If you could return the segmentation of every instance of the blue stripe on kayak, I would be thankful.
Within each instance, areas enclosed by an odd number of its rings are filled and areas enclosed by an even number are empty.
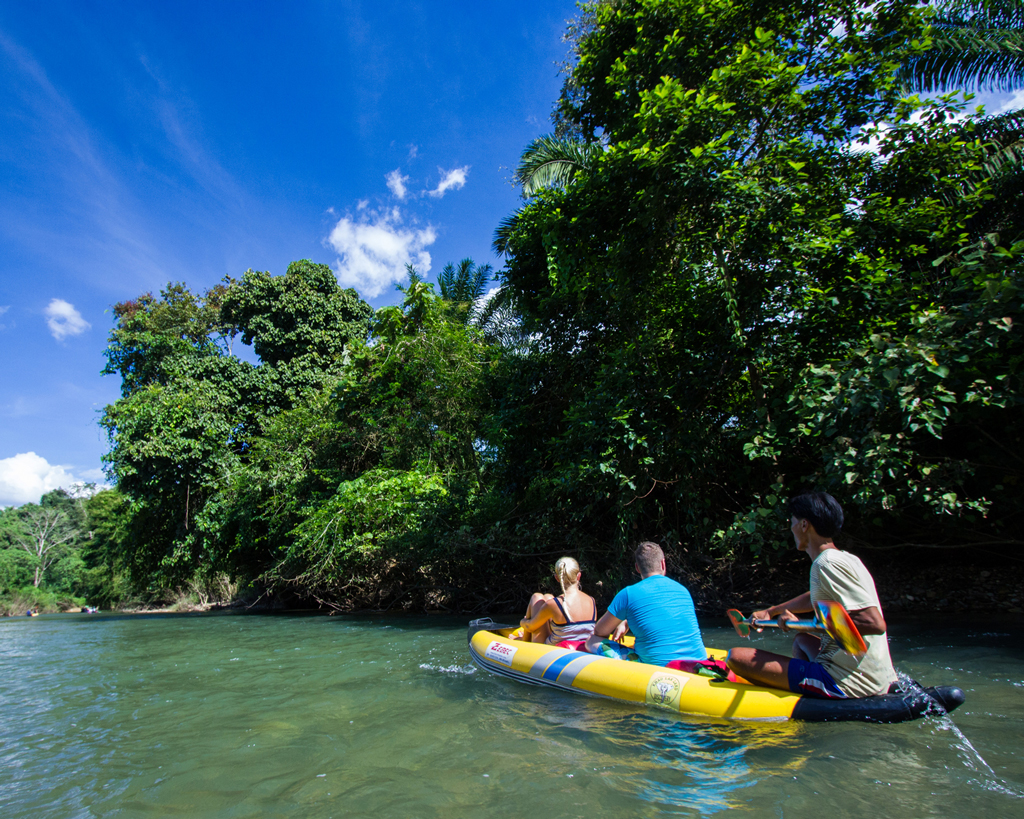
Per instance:
[[[575,659],[574,653],[567,653],[563,656],[559,658],[549,665],[542,675],[543,679],[551,681],[555,681],[564,668]]]
[[[600,657],[594,655],[577,652],[578,656],[571,658],[570,663],[562,672],[557,681],[563,684],[571,686],[575,680],[580,671],[591,663],[600,659]]]
[[[565,685],[571,685],[579,673],[583,668],[599,658],[593,655],[573,651],[565,654],[552,662],[540,676],[544,680],[555,682]]]

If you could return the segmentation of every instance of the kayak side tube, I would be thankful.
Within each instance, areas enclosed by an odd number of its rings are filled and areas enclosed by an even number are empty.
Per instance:
[[[468,635],[471,658],[477,666],[494,674],[520,682],[664,708],[678,713],[732,719],[826,721],[861,721],[879,723],[896,723],[954,709],[964,702],[964,693],[959,688],[946,686],[906,693],[855,699],[833,700],[804,697],[790,692],[712,679],[685,672],[507,638],[514,627],[499,625],[488,619],[471,622]],[[709,655],[722,660],[727,652],[708,648]]]
[[[965,694],[960,688],[951,686],[940,686],[916,691],[842,700],[832,700],[801,697],[793,711],[792,718],[805,721],[825,722],[836,721],[860,721],[878,723],[897,723],[913,720],[926,715],[939,715],[952,711],[965,701]]]

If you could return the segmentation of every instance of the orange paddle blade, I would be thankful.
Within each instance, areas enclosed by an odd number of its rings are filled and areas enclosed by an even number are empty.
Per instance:
[[[741,612],[735,609],[729,609],[726,613],[738,635],[743,638],[748,638],[750,631],[750,625]]]
[[[828,633],[839,643],[843,650],[859,659],[866,653],[867,647],[858,629],[843,606],[835,601],[818,601],[816,605],[816,614]]]

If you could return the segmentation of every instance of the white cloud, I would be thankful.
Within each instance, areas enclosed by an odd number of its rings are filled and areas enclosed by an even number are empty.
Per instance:
[[[414,144],[410,144],[409,146],[408,158],[410,161],[414,159],[418,156],[418,146]]]
[[[104,472],[101,468],[86,470],[80,473],[80,476],[83,481],[96,484],[98,489],[103,488],[110,488],[106,483],[105,485],[106,476]]]
[[[47,323],[54,338],[60,341],[69,336],[79,335],[92,327],[71,304],[61,299],[54,298],[44,311],[47,318]]]
[[[30,502],[37,503],[43,494],[61,487],[69,487],[76,482],[76,478],[68,471],[68,467],[49,464],[46,459],[33,452],[27,452],[4,459],[0,459],[0,506],[15,506]]]
[[[1003,102],[995,113],[999,114],[1024,108],[1024,89],[1017,89],[1007,100]]]
[[[448,190],[453,189],[457,190],[464,187],[470,166],[465,166],[461,168],[456,168],[446,172],[442,168],[437,168],[442,175],[442,179],[438,186],[433,190],[426,192],[433,197],[442,197]]]
[[[9,304],[8,306],[0,306],[0,316],[3,316],[10,308]],[[0,323],[0,331],[8,329],[9,326],[14,326],[6,323]]]
[[[405,198],[407,191],[405,183],[410,178],[407,176],[402,176],[400,169],[396,169],[386,175],[387,186],[394,196],[401,200]]]
[[[405,266],[412,263],[423,276],[431,269],[431,256],[425,249],[437,239],[436,233],[430,225],[421,230],[403,227],[401,211],[397,207],[383,213],[361,214],[357,220],[345,216],[337,223],[326,241],[339,255],[336,271],[340,284],[357,288],[367,298],[375,298],[388,286],[406,278]]]

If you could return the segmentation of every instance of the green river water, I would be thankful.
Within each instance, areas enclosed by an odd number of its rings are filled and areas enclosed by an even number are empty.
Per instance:
[[[957,684],[967,692],[967,702],[950,718],[933,717],[902,725],[719,722],[671,716],[665,712],[518,684],[473,668],[466,648],[466,619],[432,617],[255,615],[81,615],[0,619],[0,818],[97,817],[543,817],[710,816],[732,808],[753,816],[818,819],[900,816],[1024,816],[1024,641],[1019,622],[896,620],[889,625],[896,666],[926,684]],[[726,647],[737,641],[731,629],[705,623],[706,643]],[[785,637],[767,632],[758,642],[785,651]]]

